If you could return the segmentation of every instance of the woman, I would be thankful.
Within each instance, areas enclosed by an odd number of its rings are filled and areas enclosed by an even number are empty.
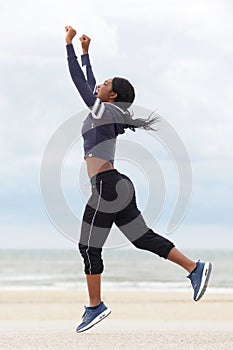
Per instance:
[[[88,54],[90,39],[84,35],[80,38],[83,50],[82,65],[86,66],[87,81],[78,62],[72,43],[76,32],[71,26],[65,27],[69,71],[76,87],[85,103],[91,111],[83,123],[82,134],[84,141],[84,150],[88,173],[92,187],[92,194],[86,206],[83,217],[79,247],[80,252],[84,260],[85,271],[89,296],[89,306],[85,310],[81,324],[75,329],[79,333],[88,329],[109,315],[111,311],[101,300],[101,273],[103,272],[102,247],[106,240],[113,223],[115,223],[131,242],[138,248],[152,252],[179,265],[189,272],[188,278],[190,278],[194,291],[194,301],[199,300],[205,292],[211,271],[211,262],[195,262],[189,259],[176,249],[173,243],[167,239],[157,234],[147,227],[140,212],[137,207],[134,188],[130,179],[125,175],[118,172],[114,167],[114,155],[116,139],[119,134],[123,134],[125,129],[129,128],[135,132],[136,127],[153,130],[151,126],[157,119],[152,117],[146,120],[139,118],[133,119],[128,110],[135,97],[134,89],[128,80],[121,78],[108,79],[95,90],[95,79],[92,71]]]

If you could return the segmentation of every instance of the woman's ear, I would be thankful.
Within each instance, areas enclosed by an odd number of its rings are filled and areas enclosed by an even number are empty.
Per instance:
[[[110,94],[110,98],[114,100],[117,98],[118,94],[117,93],[112,91]]]

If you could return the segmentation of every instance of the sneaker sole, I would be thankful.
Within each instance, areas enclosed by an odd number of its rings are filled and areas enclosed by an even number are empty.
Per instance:
[[[206,290],[209,280],[212,268],[212,264],[208,262],[206,262],[202,274],[202,278],[200,288],[198,293],[195,299],[193,300],[197,301],[200,300],[200,299],[204,294]]]
[[[111,312],[112,311],[108,308],[105,310],[94,319],[87,325],[81,329],[79,330],[76,329],[76,332],[79,333],[83,332],[89,329],[101,321],[108,316]]]

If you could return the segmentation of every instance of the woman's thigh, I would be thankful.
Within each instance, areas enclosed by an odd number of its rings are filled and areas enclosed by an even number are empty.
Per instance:
[[[117,213],[115,220],[116,225],[124,234],[131,242],[139,238],[146,233],[149,229],[144,220],[140,211],[137,206],[134,186],[131,180],[127,176],[122,174],[122,176],[127,182],[129,187],[129,191],[128,191],[130,195],[128,203],[124,208]]]
[[[102,248],[107,238],[115,218],[115,214],[106,212],[101,210],[101,206],[103,208],[103,193],[102,191],[98,191],[94,189],[90,198],[89,199],[84,211],[81,228],[80,241],[79,243],[89,247]]]

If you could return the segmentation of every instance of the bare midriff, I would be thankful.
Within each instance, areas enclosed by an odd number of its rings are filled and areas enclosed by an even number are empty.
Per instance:
[[[114,169],[114,167],[113,163],[110,162],[96,157],[89,157],[91,158],[86,158],[87,170],[89,178],[90,178],[98,173],[109,170]]]

